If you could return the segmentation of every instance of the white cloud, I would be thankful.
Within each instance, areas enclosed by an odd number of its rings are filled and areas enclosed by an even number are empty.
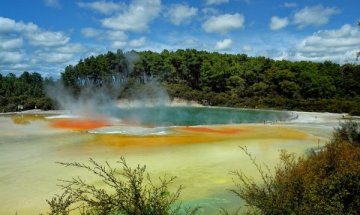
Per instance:
[[[23,39],[22,38],[6,39],[2,39],[0,36],[0,50],[7,50],[18,49],[22,47],[23,43]]]
[[[0,32],[7,32],[15,30],[16,22],[13,20],[8,18],[2,17],[0,17]]]
[[[111,45],[110,44],[110,49],[116,50],[117,49],[122,49],[126,47],[127,43],[126,41],[113,41]]]
[[[298,26],[299,28],[303,28],[307,26],[320,26],[326,24],[329,20],[332,15],[339,13],[339,10],[333,7],[324,7],[321,5],[315,5],[317,6],[306,7],[296,12],[294,16],[294,24]]]
[[[89,3],[79,2],[78,1],[78,6],[84,8],[88,8],[100,13],[105,14],[107,15],[120,10],[124,9],[125,5],[121,2],[117,3],[110,1],[97,1]]]
[[[211,7],[206,7],[204,8],[200,11],[206,15],[214,15],[219,14],[219,10],[215,8]]]
[[[114,16],[102,20],[102,25],[107,28],[123,31],[140,32],[145,30],[148,28],[148,24],[159,15],[161,8],[161,0],[154,0],[150,1],[146,0],[133,0],[131,4],[129,5],[127,10]]]
[[[198,10],[197,8],[188,6],[187,4],[175,4],[170,6],[166,14],[166,18],[167,16],[173,24],[178,25],[179,25],[183,23],[189,23],[192,17],[193,17],[197,14]]]
[[[22,70],[27,70],[25,69],[29,67],[29,65],[27,64],[17,63],[12,66],[13,69]]]
[[[215,50],[220,50],[218,51],[225,50],[229,50],[231,47],[233,43],[234,42],[230,39],[223,39],[225,40],[218,41],[215,46]]]
[[[110,48],[111,50],[124,49],[128,43],[128,36],[122,31],[115,31],[109,30],[111,31],[107,31],[105,36],[106,38],[107,39],[111,41]]]
[[[245,19],[243,15],[238,13],[234,13],[236,14],[225,14],[217,16],[212,16],[204,22],[202,26],[205,31],[211,33],[226,33],[231,30],[238,29],[242,28],[244,24]]]
[[[206,0],[206,4],[209,5],[215,5],[220,4],[227,3],[230,1],[228,0]]]
[[[74,55],[70,53],[64,53],[46,52],[39,52],[35,54],[35,58],[33,59],[33,63],[37,64],[46,63],[65,63],[73,59],[74,57]]]
[[[0,52],[0,63],[7,64],[15,63],[19,63],[23,58],[24,57],[22,53],[15,51],[3,51],[5,52]]]
[[[61,6],[58,0],[44,0],[45,5],[49,7],[60,8]]]
[[[81,44],[66,44],[68,45],[61,46],[56,48],[55,51],[60,53],[64,53],[73,54],[86,52],[88,49]],[[50,49],[49,51],[51,51]]]
[[[294,2],[284,2],[284,4],[282,4],[282,7],[291,8],[296,8],[297,6],[298,5]]]
[[[356,57],[355,53],[356,53],[360,44],[360,31],[357,27],[353,27],[347,24],[338,29],[318,31],[312,35],[305,38],[298,44],[294,47],[293,52],[291,58],[297,60],[307,60],[318,61],[331,60],[336,62],[343,63],[346,61],[354,61]]]
[[[27,37],[31,45],[40,46],[53,46],[64,45],[68,43],[70,39],[70,38],[65,35],[61,32],[41,31],[36,33],[31,33],[27,34]]]
[[[40,27],[33,23],[29,22],[27,23],[3,17],[0,17],[0,68],[2,72],[11,72],[18,73],[23,69],[30,71],[40,72],[44,74],[56,74],[63,70],[65,66],[81,58],[88,50],[86,47],[80,44],[76,44],[70,43],[70,37],[60,31],[49,31]]]
[[[95,38],[101,35],[102,32],[100,32],[102,31],[94,28],[87,27],[89,28],[85,28],[81,29],[81,32],[84,37],[89,38]]]
[[[129,46],[135,48],[139,48],[144,46],[146,42],[146,37],[140,37],[142,38],[132,40],[129,42]]]
[[[116,41],[126,41],[128,38],[126,34],[122,31],[107,31],[107,37],[109,40]]]
[[[67,43],[71,39],[62,32],[47,31],[38,27],[38,26],[30,22],[30,23],[17,22],[11,19],[3,17],[0,17],[0,33],[4,33],[15,34],[23,36],[28,39],[28,40],[31,45],[42,46],[50,46],[63,45]]]
[[[289,24],[289,21],[287,17],[281,18],[276,16],[272,16],[274,17],[271,17],[271,20],[269,26],[271,30],[277,30],[281,29],[285,27]]]
[[[128,41],[127,38],[120,38],[117,40],[113,40],[111,43],[109,48],[112,50],[120,49],[131,48],[143,48],[146,44],[146,37],[139,37],[141,38],[133,39]]]
[[[0,33],[19,32],[32,32],[37,31],[39,30],[38,26],[32,23],[31,22],[26,24],[20,21],[21,22],[15,22],[17,21],[4,17],[0,17]]]

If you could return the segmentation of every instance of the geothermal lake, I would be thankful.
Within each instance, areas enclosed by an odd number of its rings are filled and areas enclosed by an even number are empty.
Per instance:
[[[112,118],[76,118],[72,116],[29,114],[0,115],[0,214],[37,214],[46,212],[47,206],[45,200],[60,192],[58,179],[70,179],[76,176],[84,177],[88,182],[96,184],[98,179],[80,170],[61,166],[55,162],[70,162],[74,161],[85,162],[92,158],[100,162],[107,161],[114,165],[120,156],[124,156],[130,166],[146,163],[147,169],[154,178],[164,175],[177,176],[174,186],[185,185],[181,198],[185,206],[202,206],[202,214],[218,214],[218,207],[236,208],[242,205],[242,201],[225,189],[234,188],[230,171],[242,169],[250,176],[259,177],[250,161],[237,146],[247,146],[248,150],[256,157],[259,163],[266,163],[272,169],[278,161],[279,151],[285,149],[300,155],[326,141],[335,123],[331,124],[317,116],[301,117],[294,121],[294,114],[286,112],[260,111],[223,108],[189,107],[151,107],[141,108],[112,109]]]

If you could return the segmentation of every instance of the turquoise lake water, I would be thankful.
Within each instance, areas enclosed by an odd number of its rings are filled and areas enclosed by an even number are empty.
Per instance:
[[[259,110],[251,110],[231,108],[223,108],[215,107],[217,108],[207,107],[180,107],[158,106],[156,107],[144,107],[122,108],[113,111],[113,115],[118,118],[136,122],[142,124],[158,126],[172,126],[176,125],[180,126],[203,125],[235,124],[248,123],[261,123],[265,121],[269,121],[273,122],[286,120],[290,118],[291,114],[287,112]]]

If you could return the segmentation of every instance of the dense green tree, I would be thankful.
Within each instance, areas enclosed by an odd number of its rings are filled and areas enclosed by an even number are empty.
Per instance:
[[[106,92],[123,97],[128,97],[142,89],[141,85],[156,82],[162,84],[169,93],[171,98],[176,97],[194,100],[207,105],[220,105],[242,107],[254,107],[307,110],[316,111],[349,112],[353,114],[360,114],[360,65],[349,64],[341,65],[327,61],[320,63],[302,61],[294,62],[283,60],[277,61],[262,57],[249,57],[244,54],[221,54],[216,52],[198,51],[193,49],[173,51],[164,50],[160,53],[150,51],[134,52],[124,52],[120,50],[87,58],[79,61],[77,65],[70,65],[66,67],[61,75],[61,82],[76,95],[80,93],[82,88],[86,88],[90,86],[106,89]],[[19,77],[12,74],[0,77],[0,96],[3,109],[12,102],[18,103],[24,101],[23,95],[39,97],[43,96],[43,86],[39,83],[47,81],[38,74],[31,74],[26,72]]]
[[[44,80],[39,73],[30,73],[26,71],[18,77],[14,74],[11,73],[5,76],[0,76],[0,112],[9,111],[16,111],[18,106],[18,105],[22,105],[24,109],[32,109],[36,107],[44,109],[51,109],[53,106],[50,100],[46,96],[44,91],[44,87],[45,83],[50,83],[51,80],[49,79]]]

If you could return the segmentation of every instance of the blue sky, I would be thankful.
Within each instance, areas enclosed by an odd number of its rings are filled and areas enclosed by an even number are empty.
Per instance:
[[[360,4],[359,0],[324,0],[320,1],[306,0],[301,1],[269,0],[198,0],[194,1],[128,0],[124,1],[104,0],[2,0],[0,7],[0,72],[6,74],[10,72],[19,74],[26,70],[32,72],[39,72],[46,76],[58,76],[66,65],[73,64],[86,57],[120,49],[127,50],[150,50],[159,52],[165,49],[172,50],[189,48],[226,53],[243,53],[253,56],[264,56],[276,59],[321,61],[330,60],[339,63],[355,63],[355,52],[360,49],[360,28],[355,25],[360,18],[359,12]]]

